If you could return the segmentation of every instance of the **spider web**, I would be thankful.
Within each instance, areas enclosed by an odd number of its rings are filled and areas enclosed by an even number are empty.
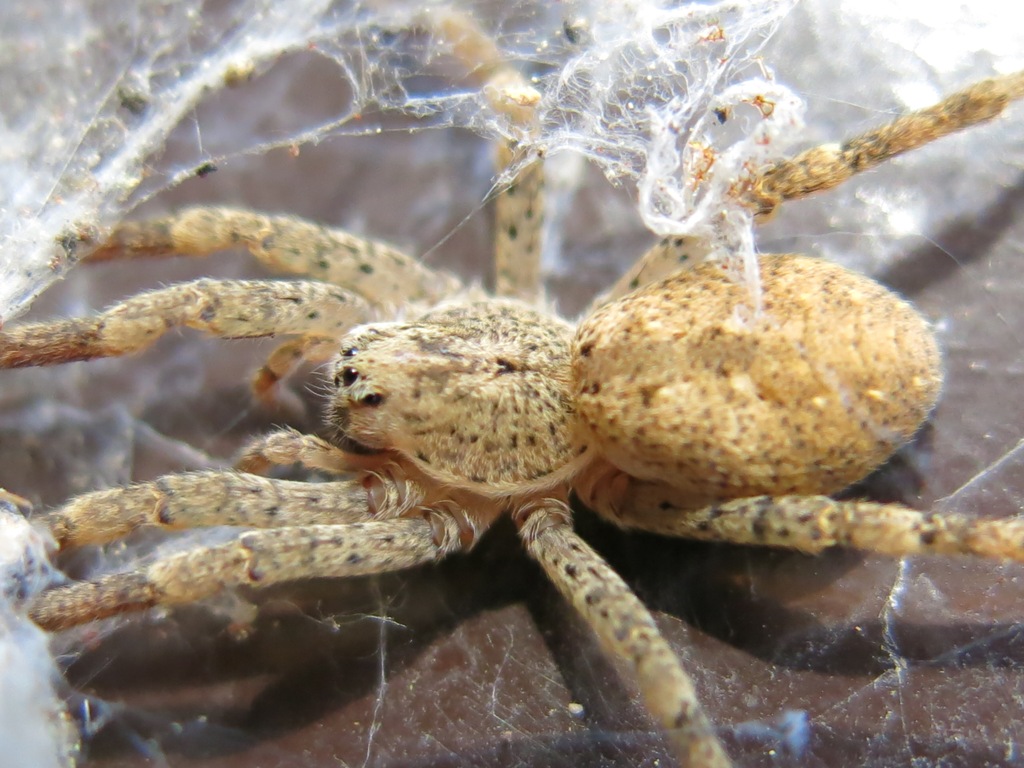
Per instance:
[[[102,231],[149,196],[239,155],[317,142],[338,134],[374,133],[398,116],[415,119],[415,128],[464,127],[491,139],[514,130],[489,111],[479,90],[452,81],[452,43],[429,31],[429,12],[401,3],[333,3],[326,0],[120,3],[95,1],[76,5],[68,22],[75,36],[51,28],[28,1],[5,4],[0,20],[10,39],[0,83],[10,96],[5,121],[3,249],[0,253],[0,320],[9,318],[70,267]],[[545,96],[540,108],[541,131],[521,160],[538,151],[576,150],[616,179],[652,175],[661,187],[683,196],[678,157],[666,167],[650,163],[652,132],[686,137],[720,99],[723,86],[746,77],[751,61],[794,0],[762,1],[675,7],[653,3],[525,5],[499,9],[467,3],[462,11],[481,22],[507,59],[519,62]],[[323,115],[293,114],[269,130],[242,135],[233,125],[206,126],[186,159],[162,165],[157,159],[175,128],[213,94],[271,67],[276,60],[310,50],[335,66],[334,101]],[[656,216],[660,230],[681,228],[687,210]],[[506,183],[518,170],[515,165],[505,172]],[[791,118],[780,106],[780,124]]]
[[[403,4],[200,2],[126,3],[96,1],[45,15],[17,1],[1,8],[3,116],[0,317],[11,319],[81,255],[75,239],[132,212],[160,211],[188,202],[228,202],[289,211],[388,238],[438,265],[477,277],[489,232],[481,208],[493,182],[485,142],[510,130],[460,78],[442,47],[425,32],[399,33],[419,11]],[[746,111],[724,132],[712,120],[726,89],[776,74],[808,106],[806,142],[833,140],[993,72],[1020,68],[1021,30],[998,8],[931,5],[924,11],[825,1],[804,3],[786,17],[789,3],[705,4],[676,9],[655,4],[477,4],[468,8],[546,94],[539,146],[555,157],[552,183],[563,226],[546,259],[550,289],[565,312],[576,312],[650,242],[648,230],[693,232],[722,199],[715,186],[691,190],[678,173],[693,139],[748,158],[757,117]],[[897,563],[680,549],[676,544],[604,542],[608,553],[666,619],[663,627],[697,673],[713,716],[751,756],[773,749],[796,764],[912,764],[1020,764],[1021,662],[1017,568],[914,560]],[[335,677],[364,674],[366,683],[302,726],[266,738],[265,762],[359,745],[345,760],[383,765],[456,753],[451,764],[505,764],[499,745],[514,744],[524,765],[580,754],[584,764],[647,765],[660,747],[634,703],[616,689],[583,632],[499,578],[498,598],[460,596],[477,571],[502,554],[499,542],[424,587],[399,579],[314,596],[345,611],[324,621],[299,620],[272,602],[269,613],[338,668]],[[792,205],[758,233],[761,249],[816,251],[887,278],[939,322],[951,376],[929,448],[891,482],[907,501],[982,514],[1015,514],[1024,502],[1020,463],[1021,295],[1014,265],[1021,244],[1019,111],[978,138],[956,137],[823,198]],[[4,379],[0,482],[46,506],[83,490],[222,462],[256,420],[241,391],[207,406],[229,415],[210,419],[197,393],[237,384],[261,352],[202,352],[177,340],[126,368],[112,362]],[[6,712],[0,744],[45,750],[56,701],[38,692],[51,686],[49,659],[17,609],[5,607],[13,620],[0,645],[39,661],[32,666],[3,657],[0,686],[42,706]],[[83,312],[143,285],[181,279],[189,268],[170,264],[128,278],[113,270],[80,270],[40,300],[35,312]],[[67,641],[81,668],[75,682],[118,691],[101,670],[132,669],[159,689],[169,683],[152,670],[157,653],[140,660],[129,642],[84,654],[82,637]],[[188,765],[188,739],[151,738],[152,727],[129,718],[121,727],[137,756]],[[158,627],[133,631],[172,658],[227,652],[189,632],[202,620],[185,618],[175,643]],[[184,710],[186,730],[205,744],[222,742],[200,727],[195,695]],[[201,266],[202,274],[244,275],[247,265],[230,260]],[[708,235],[728,244],[750,230],[742,219]],[[252,616],[228,599],[223,613],[243,622]],[[773,154],[794,137],[784,130],[769,137]],[[224,81],[252,70],[252,80],[228,89]],[[795,102],[778,116],[797,121],[803,105]],[[584,730],[571,704],[583,707],[592,729]],[[286,674],[274,692],[290,702]],[[113,550],[105,563],[137,555]],[[557,637],[538,638],[537,623]],[[197,179],[207,162],[219,170]]]

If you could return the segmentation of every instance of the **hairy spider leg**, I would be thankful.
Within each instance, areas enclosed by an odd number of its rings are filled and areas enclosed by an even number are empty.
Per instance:
[[[536,107],[542,97],[518,69],[508,64],[493,40],[468,15],[442,9],[424,14],[426,24],[444,47],[449,48],[470,74],[470,79],[480,85],[490,107],[506,121],[504,138],[499,141],[495,159],[498,174],[522,160],[523,147],[537,135],[539,127]],[[518,298],[534,304],[541,295],[540,261],[542,244],[544,200],[544,170],[542,158],[535,158],[527,163],[511,183],[497,190],[495,205],[494,263],[496,295]]]
[[[760,219],[768,219],[784,201],[793,200],[836,187],[856,174],[871,169],[891,158],[922,146],[945,136],[994,119],[1003,113],[1010,103],[1024,96],[1024,71],[981,81],[949,96],[933,106],[904,115],[890,122],[839,144],[831,143],[811,148],[761,171],[746,190],[746,200]],[[706,254],[698,239],[690,236],[670,236],[662,239],[648,250],[616,283],[611,290],[599,297],[591,306],[591,310],[649,283],[662,279],[679,270],[699,263]]]
[[[314,279],[344,287],[362,296],[374,306],[392,308],[412,303],[432,304],[459,291],[461,282],[452,275],[428,268],[418,260],[382,242],[287,215],[270,215],[239,208],[212,206],[186,208],[164,217],[120,224],[85,261],[94,262],[122,259],[165,257],[203,257],[234,248],[244,248],[261,264],[275,272]]]
[[[731,763],[700,702],[694,683],[657,627],[649,611],[621,578],[572,528],[568,509],[564,504],[548,499],[519,518],[520,534],[529,553],[539,562],[546,574],[597,635],[608,655],[627,664],[639,686],[648,710],[664,729],[683,764],[703,768],[727,768]]]
[[[582,501],[619,526],[673,537],[747,545],[782,547],[813,554],[831,547],[847,547],[897,557],[926,554],[945,555],[967,555],[997,560],[1024,562],[1024,518],[979,519],[960,514],[915,510],[899,504],[836,500],[822,495],[762,496],[726,501],[696,509],[688,508],[678,492],[668,484],[634,479],[620,472],[617,478],[607,478],[588,487],[578,488]]]
[[[454,522],[442,527],[446,535],[438,536],[438,526],[424,518],[403,518],[338,524],[285,527],[244,532],[224,544],[199,547],[161,558],[141,570],[105,576],[93,581],[58,587],[43,593],[31,606],[30,617],[44,629],[55,630],[129,611],[193,602],[226,589],[266,586],[285,581],[328,576],[339,577],[385,573],[435,561],[459,546],[458,529]],[[454,547],[450,542],[450,528],[454,528]]]
[[[129,354],[143,350],[172,328],[189,327],[223,338],[260,338],[292,333],[301,336],[300,348],[320,351],[349,328],[372,318],[371,306],[359,296],[329,283],[306,281],[256,281],[201,279],[136,295],[115,304],[97,316],[22,324],[0,331],[0,368],[46,365]],[[272,355],[268,371],[257,374],[256,383],[265,383],[279,374],[284,363]]]
[[[113,542],[145,524],[170,531],[213,526],[234,526],[262,528],[365,521],[370,518],[365,489],[356,481],[312,483],[267,478],[230,471],[204,471],[164,477],[123,487],[95,491],[78,496],[45,515],[43,520],[61,549]]]

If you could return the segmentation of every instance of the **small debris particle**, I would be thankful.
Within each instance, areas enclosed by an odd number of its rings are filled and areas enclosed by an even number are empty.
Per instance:
[[[195,177],[203,178],[217,171],[218,167],[213,163],[209,161],[201,163],[194,171]]]

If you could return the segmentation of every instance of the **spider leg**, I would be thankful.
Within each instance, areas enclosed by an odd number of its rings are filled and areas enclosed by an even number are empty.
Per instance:
[[[452,52],[471,74],[471,79],[481,85],[485,97],[493,110],[508,121],[506,138],[499,144],[496,155],[496,167],[499,173],[521,158],[523,141],[536,135],[539,128],[536,111],[541,95],[517,69],[507,64],[493,40],[466,14],[444,9],[425,14],[426,25]],[[544,164],[538,159],[525,166],[511,184],[499,191],[495,203],[495,294],[531,301],[538,300],[541,287],[540,265],[544,206]]]
[[[148,347],[172,327],[193,327],[224,338],[250,338],[290,334],[310,334],[319,338],[340,333],[355,324],[366,321],[372,315],[369,306],[357,296],[331,284],[305,281],[249,281],[201,279],[137,295],[112,306],[98,316],[27,324],[0,331],[0,368],[53,364],[132,353]]]
[[[763,172],[755,182],[750,197],[757,207],[756,214],[769,217],[781,203],[837,186],[857,173],[870,169],[891,158],[924,145],[944,136],[993,119],[1001,114],[1011,102],[1024,96],[1024,71],[1011,74],[980,81],[946,98],[935,105],[900,117],[888,124],[867,132],[840,145],[828,144],[809,149],[790,159],[781,161]]]
[[[539,506],[521,510],[516,514],[521,536],[529,553],[536,559],[559,590],[573,605],[597,635],[609,655],[630,665],[641,690],[647,707],[666,731],[683,764],[708,768],[721,768],[731,763],[700,704],[693,682],[659,631],[650,613],[611,567],[572,530],[567,506],[559,502],[547,500]]]
[[[944,136],[993,119],[1001,114],[1011,102],[1024,96],[1024,71],[1010,75],[980,81],[928,108],[902,116],[890,123],[839,144],[827,144],[812,148],[778,163],[763,171],[754,181],[749,196],[758,216],[769,218],[783,201],[796,199],[837,186],[856,174],[874,167],[895,156],[920,147]],[[664,278],[687,266],[697,264],[707,256],[707,250],[698,239],[691,236],[665,237],[652,247],[603,295],[592,304],[591,310],[625,295],[642,286]]]
[[[599,484],[581,496],[581,500],[612,521],[623,526],[671,536],[736,544],[786,547],[813,554],[834,546],[849,547],[897,557],[920,554],[963,555],[1024,562],[1024,518],[978,519],[955,513],[922,512],[901,505],[858,501],[838,501],[826,496],[762,496],[723,502],[695,510],[685,509],[679,502],[678,495],[670,486],[620,475],[603,486]]]
[[[497,196],[495,216],[495,293],[499,296],[508,296],[535,302],[540,295],[541,283],[540,262],[541,256],[544,202],[544,178],[543,163],[538,160],[523,169],[512,183]],[[513,161],[515,151],[509,144],[503,144],[498,147],[497,166],[502,169]]]
[[[243,246],[260,262],[274,271],[308,277],[346,287],[379,306],[401,306],[406,303],[420,301],[432,304],[460,290],[462,285],[454,276],[430,269],[415,259],[383,243],[293,217],[281,215],[274,216],[229,207],[195,207],[184,209],[167,217],[139,222],[124,222],[115,229],[108,240],[88,257],[88,262],[140,257],[201,256]]]
[[[249,531],[224,544],[196,548],[162,558],[138,571],[109,575],[96,580],[58,587],[41,594],[30,608],[30,617],[45,630],[58,630],[128,611],[193,602],[226,589],[241,587],[262,587],[285,581],[310,578],[370,575],[404,569],[437,560],[460,546],[456,524],[436,514],[431,519],[421,518],[370,521],[337,525],[316,525]]]
[[[287,481],[228,471],[210,471],[166,476],[153,481],[79,495],[46,515],[43,520],[61,549],[113,541],[145,524],[170,530],[223,525],[262,528],[357,522],[369,519],[366,489],[357,481],[314,483]]]

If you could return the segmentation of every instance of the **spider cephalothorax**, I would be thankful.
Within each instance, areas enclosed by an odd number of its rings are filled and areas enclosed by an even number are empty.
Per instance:
[[[342,353],[335,366],[334,384],[338,389],[331,402],[329,418],[344,443],[351,441],[366,449],[398,451],[438,483],[471,488],[484,495],[499,496],[552,486],[566,478],[572,463],[572,398],[568,363],[572,329],[567,323],[513,301],[472,303],[440,307],[410,323],[370,325],[358,328],[342,340]]]

